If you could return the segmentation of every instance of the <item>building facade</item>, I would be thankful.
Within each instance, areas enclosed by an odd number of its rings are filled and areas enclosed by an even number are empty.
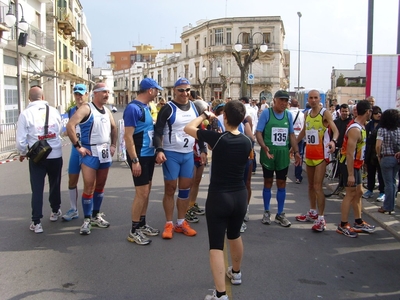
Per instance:
[[[354,65],[354,69],[336,69],[332,66],[331,79],[331,89],[327,93],[327,99],[330,101],[336,99],[339,104],[348,103],[349,100],[352,100],[356,102],[359,100],[365,99],[366,70],[366,63],[358,63]]]
[[[141,80],[146,77],[150,77],[156,80],[164,89],[160,95],[166,99],[173,99],[172,91],[175,81],[180,77],[186,77],[191,81],[192,89],[196,90],[201,97],[208,101],[213,97],[218,98],[232,97],[236,99],[243,95],[258,99],[265,97],[271,101],[273,93],[280,89],[289,89],[289,72],[290,52],[284,48],[285,29],[280,17],[266,17],[250,17],[226,18],[211,20],[199,20],[194,27],[191,23],[183,28],[181,36],[181,51],[170,53],[160,51],[150,59],[131,61],[131,67],[123,70],[114,70],[114,88],[117,104],[126,105],[136,94]],[[235,43],[239,43],[243,46],[240,52],[235,50]],[[259,50],[264,43],[269,47],[265,53]],[[242,89],[244,84],[248,88]],[[110,57],[115,57],[112,53]]]
[[[32,0],[3,2],[0,1],[0,31],[1,36],[0,45],[0,103],[0,123],[16,123],[19,114],[29,103],[27,92],[32,85],[42,86],[46,100],[53,106],[58,108],[60,112],[64,113],[72,99],[72,87],[77,83],[91,84],[91,78],[90,71],[92,66],[91,43],[90,32],[86,25],[86,20],[80,0],[62,0],[58,1],[46,0]],[[18,17],[16,23],[6,24],[8,12]],[[28,29],[23,30],[21,25],[25,20]],[[19,26],[17,32],[17,21]]]

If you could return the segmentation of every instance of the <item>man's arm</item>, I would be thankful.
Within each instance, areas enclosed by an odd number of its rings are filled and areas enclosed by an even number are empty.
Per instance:
[[[157,118],[156,122],[154,126],[154,132],[153,143],[156,150],[156,164],[160,164],[167,160],[166,159],[163,148],[162,149],[163,144],[162,142],[163,138],[163,134],[164,128],[167,122],[168,118],[172,112],[172,108],[167,104],[162,107],[157,116]]]
[[[307,116],[307,112],[305,112],[304,115],[304,124],[300,132],[299,133],[298,137],[297,135],[296,144],[297,144],[304,138],[305,134],[305,121]]]
[[[357,128],[352,128],[347,132],[348,138],[347,142],[346,155],[346,162],[348,174],[348,179],[347,186],[349,187],[353,187],[355,183],[354,170],[354,155],[356,148],[357,143],[361,138],[361,133],[359,129]]]
[[[328,127],[329,126],[333,133],[333,135],[332,140],[325,146],[328,147],[329,147],[329,152],[332,153],[334,152],[336,148],[336,144],[339,136],[339,132],[333,120],[332,116],[328,110],[325,110],[323,118],[323,121],[326,127]]]
[[[110,145],[111,156],[114,156],[114,154],[116,150],[116,144],[118,136],[118,132],[116,124],[112,114],[111,111],[108,110],[109,112],[111,127],[111,147]]]
[[[67,133],[72,144],[76,145],[78,141],[78,139],[76,135],[76,127],[85,117],[89,116],[90,112],[90,108],[89,105],[82,105],[79,110],[77,110],[69,120],[66,126]],[[85,148],[81,146],[82,147],[76,147],[77,151],[83,156],[87,154],[91,154],[90,150]]]

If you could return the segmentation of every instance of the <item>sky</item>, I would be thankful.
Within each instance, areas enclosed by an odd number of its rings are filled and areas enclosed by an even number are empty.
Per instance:
[[[92,37],[92,50],[94,54],[95,67],[110,68],[107,63],[109,52],[126,51],[131,50],[133,45],[150,44],[157,48],[171,48],[170,44],[179,42],[183,27],[190,23],[194,25],[198,20],[205,19],[209,20],[228,17],[273,16],[280,16],[283,22],[286,34],[284,48],[290,50],[290,91],[298,86],[299,18],[296,12],[301,12],[300,25],[300,86],[307,88],[320,88],[327,91],[330,87],[330,76],[332,68],[339,69],[353,69],[355,64],[366,62],[367,34],[368,0],[244,0],[188,0],[184,1],[164,0],[141,1],[135,0],[80,0],[87,19],[87,25]],[[373,54],[395,54],[397,45],[399,0],[374,0],[374,25]]]

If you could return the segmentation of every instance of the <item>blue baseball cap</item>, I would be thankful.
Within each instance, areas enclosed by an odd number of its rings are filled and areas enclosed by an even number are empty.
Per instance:
[[[86,94],[87,90],[86,85],[82,84],[78,84],[74,86],[73,91],[74,93],[78,93],[82,95]]]
[[[155,88],[159,90],[163,90],[163,88],[159,86],[157,82],[154,79],[150,78],[144,78],[140,83],[140,89],[143,90],[147,90],[153,88]]]
[[[182,85],[190,85],[190,81],[187,79],[182,77],[180,78],[175,82],[174,87],[176,87]]]

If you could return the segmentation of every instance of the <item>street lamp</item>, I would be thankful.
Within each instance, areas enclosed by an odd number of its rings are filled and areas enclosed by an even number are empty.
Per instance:
[[[297,14],[299,18],[299,24],[298,28],[299,26],[298,39],[298,87],[297,89],[299,92],[300,88],[300,22],[302,15],[302,13],[301,12],[297,12]]]
[[[239,36],[242,34],[249,34],[246,32],[240,32],[238,35],[236,44],[235,44],[234,48],[236,52],[233,52],[233,56],[234,56],[239,67],[241,74],[241,96],[247,95],[247,84],[251,85],[250,86],[250,99],[252,96],[252,82],[245,84],[245,75],[252,72],[252,63],[259,58],[259,51],[264,53],[269,49],[265,41],[264,34],[260,32],[255,32],[253,35],[250,31],[249,38],[249,51],[244,57],[244,61],[242,64],[241,56],[240,54],[244,46],[239,42]],[[262,43],[259,45],[256,44],[254,49],[253,37],[259,33],[262,37]]]
[[[10,0],[9,6],[9,10],[4,19],[7,26],[11,28],[11,27],[15,26],[16,51],[17,71],[16,78],[17,76],[17,89],[18,113],[20,114],[22,109],[21,108],[21,97],[22,99],[21,91],[20,68],[19,42],[19,28],[23,31],[27,31],[29,26],[29,25],[24,18],[24,14],[22,5],[16,0],[15,0],[14,4],[15,16],[12,12],[12,4]],[[22,14],[20,22],[18,21],[18,4],[21,9]]]

